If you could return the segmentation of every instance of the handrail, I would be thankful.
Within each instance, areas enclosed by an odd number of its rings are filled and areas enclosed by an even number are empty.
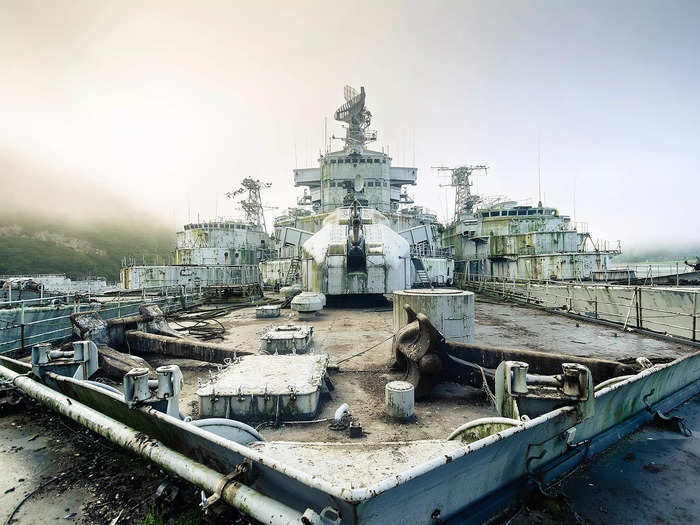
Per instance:
[[[636,328],[684,339],[694,343],[700,339],[699,307],[700,297],[700,287],[665,287],[613,285],[592,282],[588,283],[543,280],[503,279],[462,274],[460,283],[463,287],[500,296],[505,299],[541,307],[559,310],[589,318],[618,324],[624,328]]]

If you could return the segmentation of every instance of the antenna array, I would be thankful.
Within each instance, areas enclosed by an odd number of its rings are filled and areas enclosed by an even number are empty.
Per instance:
[[[481,202],[481,197],[471,193],[471,188],[472,184],[471,177],[477,172],[482,172],[486,176],[488,167],[484,165],[463,165],[453,168],[442,166],[433,166],[432,168],[442,171],[446,171],[450,172],[450,184],[442,185],[455,187],[455,199],[454,220],[457,221],[463,216],[472,215],[475,206]]]
[[[245,221],[260,228],[267,234],[266,224],[264,216],[264,208],[261,198],[261,189],[267,189],[271,187],[271,183],[263,182],[257,179],[248,178],[244,178],[241,183],[241,187],[231,192],[226,193],[226,196],[233,199],[247,192],[248,194],[247,198],[241,201],[240,204],[245,214]]]

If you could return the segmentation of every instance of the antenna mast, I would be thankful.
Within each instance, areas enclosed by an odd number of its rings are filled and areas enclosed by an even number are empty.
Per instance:
[[[471,177],[477,172],[483,172],[483,176],[487,174],[488,167],[484,165],[463,165],[453,168],[442,166],[433,166],[432,168],[442,171],[449,171],[451,175],[450,183],[440,186],[450,186],[455,187],[455,198],[454,221],[459,221],[462,216],[468,216],[473,214],[474,207],[482,201],[481,197],[470,192],[472,184]]]
[[[271,183],[262,182],[258,179],[244,178],[241,183],[241,187],[231,192],[226,193],[226,196],[233,199],[247,192],[248,194],[247,198],[241,201],[240,204],[245,214],[245,221],[260,228],[267,234],[266,224],[264,216],[264,208],[261,198],[261,189],[266,189],[271,187]]]
[[[538,134],[538,207],[542,207],[542,201],[541,180],[541,155],[540,138]]]

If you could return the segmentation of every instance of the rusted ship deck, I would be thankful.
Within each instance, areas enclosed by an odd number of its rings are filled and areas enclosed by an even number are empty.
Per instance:
[[[384,386],[388,381],[402,378],[405,373],[390,370],[393,332],[390,306],[347,309],[327,307],[313,321],[315,352],[329,354],[329,375],[335,387],[317,415],[318,422],[259,426],[267,442],[252,446],[272,457],[301,469],[305,467],[323,478],[331,478],[350,487],[355,487],[358,469],[365,473],[362,483],[381,482],[385,477],[418,466],[438,453],[448,455],[460,448],[460,441],[445,441],[447,435],[466,421],[498,415],[482,389],[449,382],[441,383],[428,401],[416,401],[414,422],[395,423],[383,412]],[[657,339],[545,313],[535,309],[486,301],[477,301],[475,337],[479,344],[510,347],[633,363],[640,355],[656,362],[665,362],[697,352],[695,347]],[[42,480],[28,474],[26,466],[51,473],[51,465],[82,445],[62,437],[62,447],[51,446],[52,425],[43,426],[41,420],[24,418],[3,426],[0,430],[12,443],[2,454],[15,467],[5,471],[2,478],[0,510],[9,512],[25,494],[40,485]],[[271,325],[282,323],[285,319],[256,319],[253,307],[235,310],[218,319],[226,329],[223,345],[243,352],[258,349],[260,338]],[[187,415],[197,417],[197,379],[204,379],[218,368],[212,362],[152,355],[146,357],[150,365],[177,364],[183,372],[184,387],[180,397],[180,409]],[[362,426],[364,437],[354,441],[345,455],[339,448],[334,455],[336,461],[318,461],[319,453],[311,443],[335,443],[342,448],[348,443],[347,436],[328,427],[340,403],[347,403],[353,416]],[[86,523],[95,522],[95,515],[86,510],[100,498],[100,491],[93,493],[76,489],[86,481],[77,478],[73,482],[44,490],[43,494],[55,492],[66,494],[77,514],[71,517]],[[119,500],[106,504],[101,500],[102,516],[116,516],[122,505]],[[62,502],[51,503],[42,496],[42,512],[61,514]],[[18,523],[31,522],[31,504],[17,515]],[[20,445],[37,434],[41,435],[44,446]],[[143,462],[134,462],[136,478],[143,478]],[[138,497],[125,489],[119,498]],[[694,502],[678,502],[692,511]],[[27,426],[24,433],[17,421]],[[307,443],[299,448],[293,443]],[[353,464],[343,464],[350,457]]]

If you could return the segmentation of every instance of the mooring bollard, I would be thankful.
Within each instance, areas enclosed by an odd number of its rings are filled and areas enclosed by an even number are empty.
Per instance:
[[[387,414],[393,418],[402,421],[407,421],[413,419],[415,414],[414,407],[414,387],[411,383],[404,381],[391,381],[385,385],[385,403]]]

